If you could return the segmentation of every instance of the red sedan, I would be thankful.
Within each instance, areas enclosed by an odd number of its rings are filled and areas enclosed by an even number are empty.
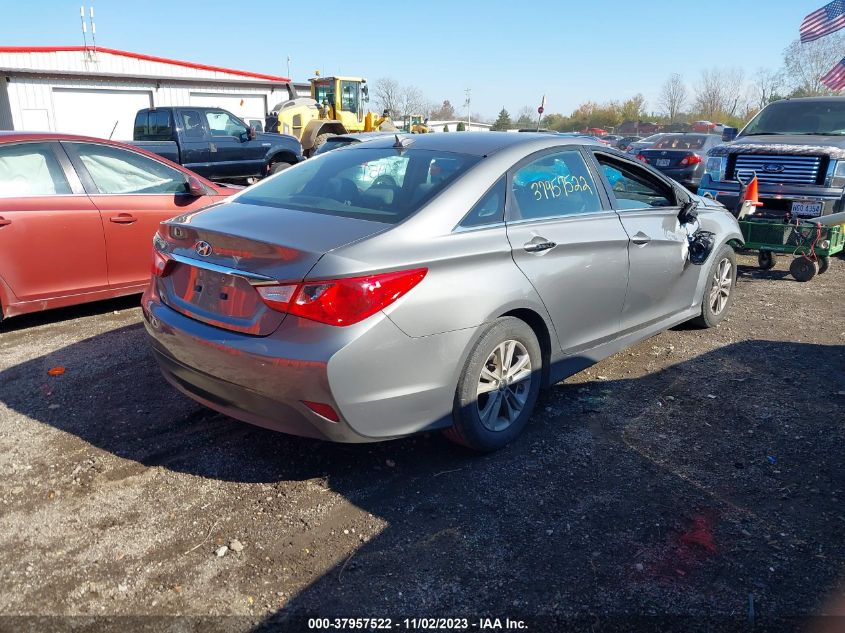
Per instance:
[[[217,185],[163,158],[125,144],[92,138],[46,133],[0,132],[0,318],[141,292],[150,276],[151,241],[161,221],[221,200],[237,190]]]

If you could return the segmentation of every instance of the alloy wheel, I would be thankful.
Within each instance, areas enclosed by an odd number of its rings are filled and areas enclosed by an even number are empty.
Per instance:
[[[709,298],[711,311],[715,315],[719,315],[724,309],[727,304],[733,284],[733,269],[731,261],[727,258],[723,258],[718,264],[713,276]]]
[[[490,354],[482,368],[477,387],[477,404],[480,420],[484,427],[491,431],[497,432],[505,429],[515,422],[524,408],[529,395],[532,377],[532,371],[530,356],[525,346],[517,340],[506,340],[498,345]]]

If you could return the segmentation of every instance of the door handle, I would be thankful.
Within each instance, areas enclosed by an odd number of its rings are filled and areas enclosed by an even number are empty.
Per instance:
[[[535,238],[532,241],[525,243],[523,247],[526,252],[534,253],[537,252],[543,252],[552,249],[558,245],[555,242],[547,240],[544,238]]]
[[[6,226],[12,223],[12,221],[1,216],[0,217],[0,227]]]
[[[108,219],[112,222],[119,224],[130,224],[136,222],[137,218],[128,213],[121,213],[116,216],[113,216]]]
[[[641,231],[638,231],[633,237],[632,235],[631,241],[635,244],[639,245],[643,245],[647,244],[651,241],[650,237]]]

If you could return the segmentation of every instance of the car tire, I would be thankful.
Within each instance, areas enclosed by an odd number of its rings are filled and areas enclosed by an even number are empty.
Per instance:
[[[758,252],[758,267],[762,270],[769,270],[773,269],[776,265],[776,255],[772,251],[762,250]]]
[[[336,134],[332,133],[324,133],[317,136],[314,141],[313,145],[311,149],[311,156],[313,156],[322,145],[331,137],[336,136]]]
[[[736,256],[733,248],[724,244],[717,252],[709,269],[702,299],[701,314],[690,322],[701,328],[712,328],[719,324],[726,316],[733,301],[736,281]]]
[[[812,260],[805,256],[801,255],[802,256],[795,257],[790,265],[790,273],[798,282],[808,282],[814,278],[819,271],[819,266],[818,262]]]
[[[534,410],[540,390],[542,377],[542,353],[537,337],[532,329],[522,320],[512,317],[503,317],[496,320],[477,341],[469,355],[458,383],[453,406],[454,425],[445,431],[445,435],[452,441],[479,452],[488,452],[500,449],[520,435]]]
[[[278,161],[271,164],[269,170],[269,174],[272,175],[278,173],[287,169],[293,165],[282,161]]]
[[[830,262],[830,257],[828,256],[818,257],[818,274],[822,274],[826,272],[829,268]]]

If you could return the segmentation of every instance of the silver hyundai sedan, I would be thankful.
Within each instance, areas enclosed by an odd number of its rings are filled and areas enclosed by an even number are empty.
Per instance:
[[[687,320],[709,328],[722,321],[732,304],[736,267],[733,247],[743,241],[735,218],[721,205],[693,195],[666,177],[620,152],[575,138],[541,134],[464,133],[388,137],[346,147],[306,161],[239,193],[223,203],[164,222],[154,240],[152,279],[141,303],[153,349],[164,375],[176,388],[202,404],[240,420],[292,434],[346,442],[376,441],[439,428],[456,441],[478,451],[498,450],[525,428],[541,389],[647,337]]]

